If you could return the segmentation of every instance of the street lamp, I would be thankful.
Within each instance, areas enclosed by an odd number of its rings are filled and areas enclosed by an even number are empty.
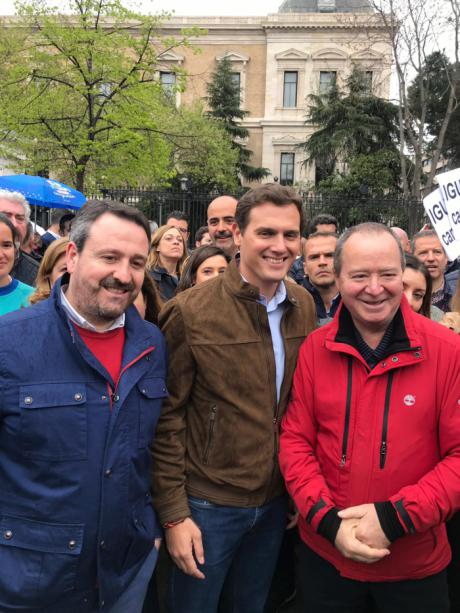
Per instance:
[[[188,183],[188,177],[186,176],[182,176],[180,179],[180,187],[182,192],[183,192],[187,191]]]

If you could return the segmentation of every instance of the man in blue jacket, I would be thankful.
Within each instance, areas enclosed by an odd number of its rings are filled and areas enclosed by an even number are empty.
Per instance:
[[[150,243],[150,230],[147,220],[135,209],[112,201],[87,204],[74,220],[67,255],[67,275],[55,285],[50,299],[0,319],[0,610],[40,613],[84,612],[135,613],[141,611],[147,585],[155,564],[160,534],[149,491],[150,449],[162,400],[166,396],[164,339],[157,328],[141,319],[132,303],[141,287]]]

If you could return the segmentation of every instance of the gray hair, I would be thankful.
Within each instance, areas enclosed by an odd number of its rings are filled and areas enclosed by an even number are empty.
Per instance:
[[[73,219],[70,233],[69,240],[75,244],[78,252],[82,251],[89,234],[92,225],[98,218],[107,213],[111,214],[117,217],[134,223],[139,226],[145,231],[150,246],[151,235],[149,222],[142,212],[134,207],[117,201],[103,200],[88,200]]]
[[[396,242],[400,256],[401,266],[403,271],[405,267],[405,258],[403,249],[401,244],[397,237],[391,229],[383,224],[374,222],[366,222],[355,226],[353,226],[344,231],[337,242],[334,257],[334,269],[336,276],[340,275],[342,264],[342,258],[344,246],[351,236],[355,234],[372,234],[376,235],[387,234],[391,236]]]
[[[30,206],[27,200],[22,193],[16,191],[12,191],[4,189],[0,189],[0,199],[3,199],[18,203],[23,207],[27,223],[30,219],[31,215],[31,211]]]

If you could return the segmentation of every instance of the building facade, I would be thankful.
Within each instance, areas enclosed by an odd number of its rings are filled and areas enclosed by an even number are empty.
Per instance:
[[[309,94],[324,92],[335,82],[341,86],[355,65],[365,72],[373,92],[380,97],[389,98],[392,59],[391,46],[383,24],[371,10],[366,0],[284,0],[277,13],[261,17],[199,17],[175,16],[163,26],[165,35],[179,36],[183,28],[199,27],[204,31],[202,35],[193,38],[191,47],[163,54],[159,75],[164,87],[171,87],[175,84],[177,68],[186,72],[186,85],[184,91],[176,94],[176,104],[189,104],[198,99],[206,100],[207,92],[206,87],[219,61],[226,57],[230,59],[235,79],[241,86],[241,107],[249,113],[242,122],[250,134],[247,145],[253,152],[252,165],[268,168],[274,178],[285,184],[295,184],[306,189],[315,182],[315,167],[304,163],[304,156],[299,145],[307,140],[313,129],[305,125]]]

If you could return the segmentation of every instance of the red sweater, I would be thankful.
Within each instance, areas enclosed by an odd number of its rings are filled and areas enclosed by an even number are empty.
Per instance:
[[[120,374],[125,338],[125,329],[122,327],[102,333],[90,331],[75,324],[76,329],[90,351],[104,367],[110,375],[116,386]]]

